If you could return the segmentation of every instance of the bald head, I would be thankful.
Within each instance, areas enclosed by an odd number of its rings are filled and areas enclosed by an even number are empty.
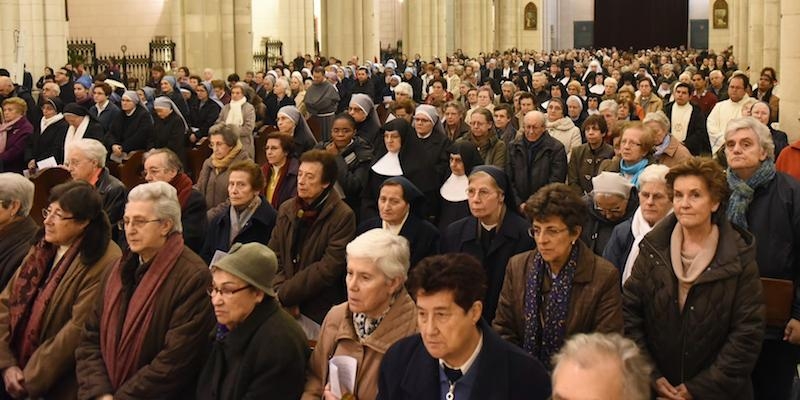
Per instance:
[[[1,96],[5,97],[12,93],[14,88],[13,81],[8,77],[4,76],[0,76],[0,96]]]
[[[539,111],[529,111],[523,118],[523,127],[526,140],[533,142],[539,140],[545,131],[545,114]]]

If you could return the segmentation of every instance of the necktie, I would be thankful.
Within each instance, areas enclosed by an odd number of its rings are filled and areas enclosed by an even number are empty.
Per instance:
[[[459,369],[453,369],[446,367],[448,366],[443,366],[445,375],[446,375],[450,383],[452,384],[459,380],[463,375],[462,371]]]

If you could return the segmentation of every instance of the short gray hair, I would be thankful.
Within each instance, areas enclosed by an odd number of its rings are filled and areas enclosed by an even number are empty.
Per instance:
[[[167,148],[157,148],[146,152],[143,156],[143,162],[147,162],[145,161],[152,156],[163,154],[165,155],[165,165],[164,165],[167,170],[175,171],[176,173],[180,173],[184,170],[181,162],[178,156],[171,150]]]
[[[61,91],[60,87],[57,83],[53,82],[48,82],[43,85],[43,89],[51,88],[51,89],[55,91],[56,94],[60,95]]]
[[[770,130],[763,124],[753,117],[743,117],[730,120],[727,126],[726,126],[724,138],[726,141],[730,135],[740,130],[749,129],[753,131],[757,137],[761,148],[766,151],[768,158],[774,160],[774,144]]]
[[[659,110],[660,111],[648,113],[643,120],[643,124],[646,124],[650,122],[654,122],[660,124],[663,130],[669,133],[670,131],[670,121],[666,115],[663,111]]]
[[[409,83],[405,82],[402,82],[395,86],[394,90],[395,94],[399,93],[403,93],[408,95],[409,97],[413,97],[413,88]]]
[[[173,223],[172,232],[182,232],[181,209],[177,194],[177,190],[170,184],[158,181],[138,185],[131,190],[128,195],[128,202],[148,201],[153,203],[154,208],[156,215],[159,219],[170,219]]]
[[[670,170],[670,168],[662,164],[652,164],[648,166],[641,172],[637,181],[637,189],[639,189],[646,183],[661,183],[665,185],[667,184],[666,177],[667,174]]]
[[[35,185],[28,178],[16,173],[6,172],[8,173],[0,173],[0,202],[20,201],[20,208],[16,215],[20,217],[25,217],[29,215],[33,202],[35,189]],[[10,203],[5,206],[10,208]]]
[[[386,230],[377,228],[368,231],[358,236],[347,245],[346,250],[347,258],[363,258],[371,260],[382,273],[389,279],[400,277],[404,283],[406,279],[409,267],[410,267],[410,250],[408,240],[400,235],[396,235]]]
[[[99,168],[104,168],[106,163],[106,159],[108,152],[106,148],[99,140],[87,138],[83,138],[72,142],[67,146],[66,152],[67,154],[72,153],[73,150],[80,150],[88,159],[96,162]]]
[[[614,115],[616,115],[618,111],[618,105],[616,101],[614,100],[608,99],[610,100],[605,100],[600,103],[598,107],[598,111],[602,113],[603,112],[608,109],[611,110]]]
[[[604,369],[617,364],[621,366],[620,374],[622,381],[622,398],[630,400],[646,400],[650,399],[651,390],[650,385],[650,375],[652,371],[652,366],[633,341],[615,333],[611,334],[594,333],[590,334],[579,334],[573,335],[553,358],[554,369],[552,376],[554,387],[559,365],[567,360],[576,364],[580,369],[599,368]]]

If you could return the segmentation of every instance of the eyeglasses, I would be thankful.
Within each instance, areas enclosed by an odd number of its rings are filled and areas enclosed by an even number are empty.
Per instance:
[[[217,143],[209,142],[208,146],[210,147],[208,148],[214,149],[215,147],[219,147],[225,145],[227,145],[223,142]]]
[[[43,210],[42,208],[42,215],[44,219],[47,219],[49,215],[50,216],[52,215],[53,219],[58,221],[69,220],[75,219],[75,217],[65,217],[58,211],[53,212],[53,211],[48,208],[44,208]]]
[[[548,228],[544,229],[538,228],[528,228],[528,235],[532,238],[542,237],[547,238],[553,238],[568,230],[568,228],[557,229],[555,228]]]
[[[221,295],[225,299],[232,297],[235,294],[248,288],[252,287],[252,285],[247,285],[237,289],[221,288],[217,288],[212,285],[207,288],[206,292],[209,297],[213,297],[215,293]]]
[[[473,188],[468,188],[465,192],[468,198],[472,198],[476,196],[476,194],[479,199],[484,199],[496,192],[485,189],[481,189],[477,190]]]
[[[594,207],[597,212],[607,217],[610,216],[618,215],[623,214],[625,210],[620,206],[621,207],[610,208],[612,209],[606,209],[601,207],[595,203]]]
[[[643,145],[641,143],[631,140],[625,139],[620,141],[620,145],[623,146],[628,145],[633,146],[640,147]]]
[[[144,220],[140,219],[124,219],[117,222],[117,226],[120,231],[124,230],[128,226],[134,229],[139,229],[143,228],[146,224],[154,222],[161,222],[163,219]]]

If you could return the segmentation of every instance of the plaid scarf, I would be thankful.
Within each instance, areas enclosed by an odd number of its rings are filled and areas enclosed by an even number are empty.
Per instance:
[[[539,252],[535,254],[532,267],[528,272],[526,278],[523,309],[524,313],[524,332],[523,347],[525,351],[537,358],[550,370],[550,360],[563,344],[566,332],[566,322],[573,280],[577,268],[578,246],[573,245],[568,262],[553,280],[550,292],[545,296],[542,292],[544,275],[549,273],[546,263]]]
[[[748,230],[749,226],[746,216],[749,206],[752,201],[756,189],[765,186],[774,179],[776,172],[775,163],[770,159],[766,159],[761,164],[754,174],[746,181],[738,177],[735,172],[728,168],[727,175],[727,179],[731,192],[727,209],[727,215],[732,223],[733,223]]]

